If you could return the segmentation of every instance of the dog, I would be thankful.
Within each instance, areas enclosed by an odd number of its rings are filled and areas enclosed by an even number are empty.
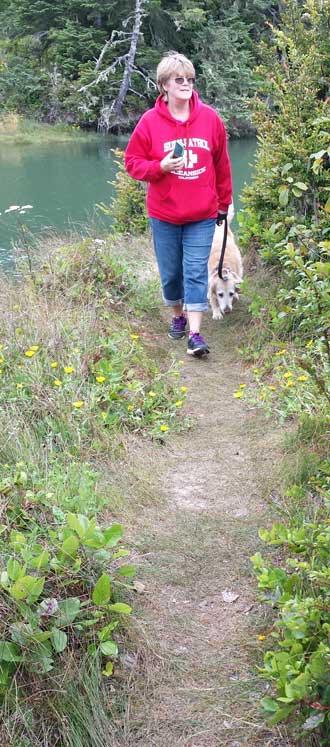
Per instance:
[[[233,302],[238,299],[237,286],[242,282],[243,276],[243,265],[240,251],[235,241],[235,237],[229,225],[234,217],[234,210],[231,204],[228,213],[228,230],[227,239],[222,271],[223,279],[218,276],[218,269],[221,251],[224,232],[224,224],[215,227],[215,231],[208,263],[208,298],[211,306],[213,319],[219,320],[223,319],[224,315],[231,312],[233,307]]]

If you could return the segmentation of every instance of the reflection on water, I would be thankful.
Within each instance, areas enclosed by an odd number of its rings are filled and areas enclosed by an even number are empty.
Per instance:
[[[38,235],[56,230],[63,233],[73,229],[78,229],[89,223],[93,222],[95,229],[110,225],[110,219],[105,218],[95,207],[98,202],[109,202],[114,193],[113,180],[117,169],[112,148],[124,148],[128,138],[101,138],[97,141],[87,142],[74,141],[67,143],[32,145],[0,145],[0,261],[2,267],[10,270],[13,253],[12,244],[17,241],[23,226],[29,231]],[[245,182],[249,179],[250,167],[255,151],[255,139],[231,141],[229,145],[233,174],[236,213],[240,206],[239,197]],[[4,213],[10,205],[32,205],[33,209],[21,215],[16,211]]]

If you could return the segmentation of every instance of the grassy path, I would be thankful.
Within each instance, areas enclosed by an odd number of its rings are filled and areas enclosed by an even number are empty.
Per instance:
[[[265,419],[262,412],[248,407],[232,393],[248,378],[237,350],[242,326],[247,323],[244,302],[240,301],[231,317],[219,324],[208,318],[203,331],[212,348],[208,360],[193,360],[186,356],[186,342],[169,343],[178,358],[185,358],[180,382],[188,387],[186,410],[195,419],[191,431],[170,437],[164,447],[140,447],[127,457],[126,470],[131,459],[132,484],[125,487],[129,496],[133,543],[137,549],[138,578],[146,588],[137,598],[138,617],[132,649],[138,653],[127,656],[124,666],[129,673],[130,688],[127,708],[122,720],[116,720],[117,732],[116,747],[280,747],[290,745],[281,730],[269,733],[260,720],[258,701],[264,686],[255,676],[256,649],[261,646],[257,636],[263,629],[265,611],[258,603],[255,583],[252,579],[249,558],[258,546],[258,528],[269,522],[268,496],[275,478],[274,468],[281,455],[281,432],[272,419]]]

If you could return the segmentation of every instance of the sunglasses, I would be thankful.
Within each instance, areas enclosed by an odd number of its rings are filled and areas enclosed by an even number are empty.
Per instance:
[[[195,79],[194,77],[188,77],[188,78],[179,76],[181,77],[175,77],[174,80],[177,85],[182,85],[186,80],[189,85],[194,85]]]

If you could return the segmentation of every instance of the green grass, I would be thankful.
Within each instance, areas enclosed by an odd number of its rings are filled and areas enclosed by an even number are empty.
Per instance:
[[[78,139],[83,140],[92,140],[98,137],[96,133],[85,131],[76,126],[72,126],[63,124],[57,124],[51,125],[38,122],[13,113],[0,115],[0,129],[1,143],[11,145],[35,144],[35,145],[55,142],[62,143]]]

